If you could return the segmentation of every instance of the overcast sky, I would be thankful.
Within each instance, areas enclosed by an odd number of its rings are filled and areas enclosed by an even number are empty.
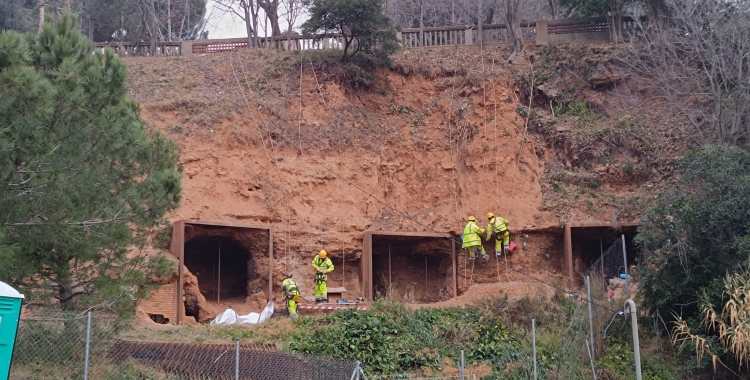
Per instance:
[[[239,38],[247,36],[244,21],[235,14],[225,12],[215,6],[214,2],[209,0],[207,4],[207,14],[208,20],[206,28],[209,33],[208,38],[212,39],[225,38]],[[280,9],[279,12],[280,19],[279,20],[281,31],[287,30],[287,23],[284,19],[284,9]],[[295,23],[295,30],[299,31],[299,27],[306,19],[306,15],[303,14],[298,17]],[[263,36],[265,35],[262,29],[262,21],[264,18],[263,10],[261,9],[259,20],[261,30],[259,35]],[[270,25],[268,34],[270,34]]]

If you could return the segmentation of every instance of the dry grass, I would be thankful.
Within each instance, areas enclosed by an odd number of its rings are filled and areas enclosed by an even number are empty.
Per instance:
[[[135,326],[122,334],[120,339],[144,342],[181,343],[211,344],[224,343],[230,343],[237,339],[244,343],[275,344],[278,348],[282,348],[287,336],[293,329],[292,321],[287,318],[274,318],[264,323],[256,325],[235,325],[227,326],[193,325],[174,326],[168,325],[153,326],[147,325]]]
[[[750,272],[742,271],[737,273],[729,274],[725,279],[725,289],[722,295],[728,298],[720,314],[716,311],[710,303],[705,299],[702,313],[703,317],[702,322],[705,327],[718,333],[719,341],[724,348],[733,354],[740,367],[745,366],[750,366],[750,304],[747,299],[750,295]],[[690,345],[694,349],[699,364],[704,356],[711,355],[714,372],[719,364],[729,369],[720,359],[718,355],[711,347],[706,336],[692,333],[688,323],[677,315],[677,319],[672,334],[673,343],[682,349]]]

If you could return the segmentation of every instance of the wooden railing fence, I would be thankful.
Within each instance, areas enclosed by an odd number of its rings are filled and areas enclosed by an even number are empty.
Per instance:
[[[593,41],[604,42],[613,40],[612,19],[602,17],[573,20],[541,20],[534,22],[522,22],[521,27],[524,41],[533,42],[538,45],[545,45],[551,42],[566,41]],[[153,49],[150,42],[112,42],[95,44],[98,48],[111,47],[120,55],[184,55],[212,53],[229,51],[250,46],[247,38],[193,40],[177,42],[157,42]],[[296,35],[292,36],[260,37],[257,42],[259,48],[291,50],[311,50],[344,49],[344,36],[340,34],[321,34],[313,36]],[[436,27],[424,28],[423,47],[434,48],[454,46],[474,46],[479,41],[477,28],[474,24],[464,26]],[[483,45],[506,44],[510,37],[505,23],[483,25],[482,34]],[[398,32],[397,36],[403,48],[420,48],[420,29],[410,28]],[[629,38],[635,32],[636,22],[631,18],[622,18],[620,27],[621,35],[617,40]]]

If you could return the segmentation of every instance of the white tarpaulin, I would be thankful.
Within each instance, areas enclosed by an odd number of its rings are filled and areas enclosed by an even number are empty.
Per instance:
[[[270,319],[274,312],[274,304],[271,300],[260,314],[252,312],[246,315],[239,316],[234,310],[230,308],[219,314],[209,323],[212,325],[221,325],[244,324],[258,324]]]

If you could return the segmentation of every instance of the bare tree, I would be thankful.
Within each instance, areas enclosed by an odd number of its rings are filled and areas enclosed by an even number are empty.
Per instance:
[[[505,14],[506,26],[509,33],[509,45],[511,49],[511,56],[509,57],[509,61],[513,61],[519,53],[521,53],[524,49],[524,45],[522,32],[520,24],[520,13],[522,0],[506,0]]]
[[[222,11],[236,15],[244,22],[247,34],[248,46],[255,47],[259,46],[258,22],[260,6],[259,1],[249,0],[214,0],[215,6]]]
[[[718,142],[728,145],[735,145],[750,141],[750,47],[750,7],[750,0],[694,0],[687,2],[676,0],[665,0],[666,10],[670,16],[669,22],[650,30],[635,43],[627,45],[630,53],[623,57],[622,62],[638,85],[631,95],[648,107],[652,104],[659,105],[660,122],[689,128],[683,130],[701,144]]]
[[[291,49],[291,37],[294,25],[297,19],[304,9],[304,5],[302,0],[282,0],[285,10],[284,16],[286,21],[288,25],[287,36],[287,49]]]
[[[560,18],[560,7],[559,0],[548,0],[551,16],[553,20],[556,20]]]

